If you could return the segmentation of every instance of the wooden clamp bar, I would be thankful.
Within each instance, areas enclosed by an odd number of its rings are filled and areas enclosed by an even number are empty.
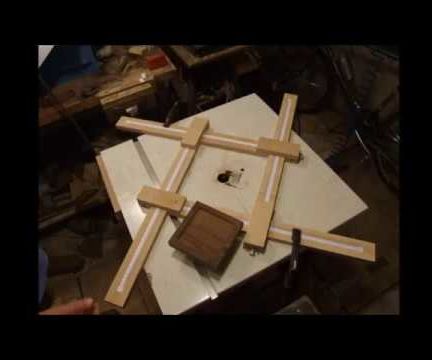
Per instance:
[[[208,127],[209,123],[208,119],[200,118],[195,118],[192,123],[188,130],[184,135],[181,143],[182,145],[183,146],[191,148],[195,148],[199,142],[204,132]]]
[[[178,140],[182,140],[187,130],[187,128],[174,124],[169,128],[164,127],[158,123],[153,121],[138,119],[124,116],[116,123],[116,127],[121,130],[142,134],[148,134]],[[258,146],[258,141],[253,139],[245,138],[217,133],[210,130],[207,130],[201,138],[201,144],[254,155],[265,156],[272,152],[267,150],[263,151],[259,151]],[[289,148],[288,153],[292,155],[287,157],[287,160],[299,161],[299,151],[297,152],[296,147],[299,148],[299,145],[289,143]]]
[[[170,192],[163,190],[147,186],[143,186],[143,187],[138,195],[138,202],[142,205],[148,207],[156,207],[161,208],[165,210],[174,215],[178,215],[181,211],[187,199],[183,196],[174,192]]]
[[[244,245],[259,251],[264,251],[267,240],[267,235],[270,225],[276,201],[279,186],[283,171],[284,163],[284,157],[273,155],[269,155],[266,163],[266,167],[260,189],[252,214],[249,229],[244,240]],[[278,142],[288,142],[290,136],[295,110],[297,100],[297,96],[289,94],[285,94],[283,100],[274,137]]]
[[[152,246],[166,218],[167,212],[163,209],[153,208],[148,211],[143,223],[142,223],[134,240],[130,246],[126,255],[123,260],[121,265],[115,276],[105,297],[105,301],[109,302],[120,307],[123,307],[138,276],[150,252]]]
[[[375,244],[371,242],[334,234],[308,229],[286,224],[276,224],[270,227],[268,234],[269,239],[291,244],[292,238],[292,231],[295,227],[302,231],[301,241],[300,245],[305,247],[328,252],[342,255],[373,262],[376,260],[375,249]]]
[[[245,238],[249,239],[245,240],[245,244],[250,245],[258,246],[262,239],[266,240],[267,238],[268,229],[270,225],[274,210],[274,207],[272,203],[264,201],[258,198],[255,203],[254,208],[251,215],[250,223],[247,234]]]
[[[115,276],[105,297],[106,301],[118,306],[123,307],[127,299],[140,271],[143,267],[152,247],[167,216],[167,211],[159,208],[151,208],[148,212],[135,237],[120,267]],[[177,192],[195,156],[196,150],[184,147],[180,149],[169,170],[162,184],[161,188],[166,191],[171,192]]]
[[[284,141],[277,140],[263,137],[258,138],[257,153],[264,155],[276,155],[284,157],[286,160],[291,161],[298,162],[300,159],[300,148],[299,144],[295,144]]]
[[[168,128],[154,121],[147,120],[134,118],[125,116],[121,116],[116,125],[116,127],[121,130],[141,134],[148,134],[162,137],[169,138],[176,140],[182,140],[184,134],[188,129],[184,127],[180,127],[175,124]]]
[[[280,223],[273,223],[270,227],[267,236],[269,240],[291,244],[292,240],[292,229],[296,228],[302,231],[301,241],[300,245],[308,248],[332,253],[369,261],[374,262],[376,257],[375,252],[375,244],[367,241],[320,231],[303,228],[292,225]],[[242,231],[248,232],[251,231],[251,226],[252,218],[248,214],[236,212],[229,209],[218,208],[218,210],[238,219],[244,222]],[[186,217],[193,204],[187,201],[180,214],[179,217]]]

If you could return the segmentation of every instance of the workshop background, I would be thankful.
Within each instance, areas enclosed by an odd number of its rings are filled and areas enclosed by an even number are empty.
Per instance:
[[[374,264],[321,252],[305,251],[301,253],[301,264],[294,287],[288,291],[283,286],[283,274],[286,264],[279,264],[230,293],[210,306],[193,309],[188,313],[254,313],[399,314],[399,58],[397,46],[339,46],[312,47],[306,46],[112,45],[55,46],[39,68],[40,91],[39,104],[40,167],[39,172],[39,240],[50,261],[48,284],[41,309],[82,297],[92,297],[99,302],[102,312],[113,308],[102,299],[130,244],[130,238],[121,219],[114,215],[94,157],[102,150],[135,137],[115,129],[115,122],[123,115],[155,120],[168,125],[192,115],[255,92],[277,113],[285,92],[297,94],[299,99],[294,129],[334,170],[368,206],[367,210],[333,231],[376,243],[378,258]],[[134,288],[127,304],[120,312],[126,314],[152,314],[158,312],[157,306],[143,294],[147,291],[145,285]],[[386,140],[389,136],[394,140],[391,144]]]

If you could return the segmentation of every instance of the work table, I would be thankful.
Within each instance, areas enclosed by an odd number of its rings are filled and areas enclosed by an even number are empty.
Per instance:
[[[152,287],[163,313],[168,315],[181,313],[207,300],[216,298],[220,294],[290,255],[292,246],[270,240],[264,253],[253,256],[242,247],[238,248],[224,273],[217,275],[196,266],[182,254],[169,246],[168,241],[177,226],[169,217],[164,224],[145,265],[145,271],[150,274]],[[298,164],[286,163],[282,178],[273,221],[294,224],[303,227],[328,232],[367,209],[366,204],[353,192],[297,134],[293,133],[290,141],[300,144],[303,160]],[[130,140],[101,152],[100,161],[104,169],[104,180],[114,209],[121,212],[132,239],[146,215],[145,210],[137,203],[137,196],[143,185],[156,186],[164,179],[173,160],[180,147],[180,142],[146,134],[137,137],[137,141]],[[192,202],[196,200],[218,208],[224,208],[243,213],[251,213],[265,167],[265,158],[248,154],[201,145],[179,192]],[[271,109],[254,93],[231,102],[193,116],[176,123],[186,127],[196,116],[208,117],[212,131],[256,139],[261,136],[271,136],[277,121],[277,114]],[[228,185],[218,181],[218,175],[228,170],[238,174],[236,182]]]

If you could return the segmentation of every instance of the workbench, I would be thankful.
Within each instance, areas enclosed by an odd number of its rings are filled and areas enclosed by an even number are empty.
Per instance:
[[[67,83],[56,86],[53,90],[54,95],[58,97],[63,107],[68,114],[76,114],[83,111],[93,109],[100,106],[106,112],[119,107],[124,108],[134,105],[143,98],[154,93],[157,89],[158,84],[162,84],[171,79],[175,76],[177,70],[167,55],[164,53],[168,62],[166,66],[151,70],[143,65],[136,66],[124,74],[112,75],[101,73],[83,76]],[[62,119],[62,115],[58,110],[58,106],[46,104],[40,104],[39,109],[39,127],[42,127]],[[83,89],[91,85],[97,86],[97,92],[93,95],[84,98],[79,96]],[[146,74],[146,79],[144,82],[140,79],[142,74]],[[63,102],[62,97],[67,97]]]
[[[168,241],[177,226],[173,220],[169,218],[164,224],[144,266],[163,314],[179,314],[205,301],[214,299],[227,290],[270,267],[291,254],[291,245],[269,241],[265,252],[253,256],[240,245],[222,276],[217,275],[195,265],[181,253],[170,247]],[[291,140],[300,145],[304,159],[298,164],[286,163],[282,178],[273,221],[295,224],[302,227],[328,232],[366,210],[367,206],[344,182],[297,134],[293,133]],[[122,213],[128,231],[133,239],[147,212],[137,203],[137,196],[143,185],[158,186],[165,176],[181,145],[179,141],[144,134],[137,137],[136,141],[130,140],[100,152],[99,165],[114,211]],[[196,200],[218,208],[224,208],[243,213],[251,214],[265,166],[265,158],[203,145],[199,149],[179,192],[192,202]],[[209,118],[212,131],[256,139],[261,136],[272,136],[278,115],[254,93],[183,120],[177,123],[186,126],[197,116]],[[218,175],[228,170],[238,175],[235,183],[227,184],[218,181]]]

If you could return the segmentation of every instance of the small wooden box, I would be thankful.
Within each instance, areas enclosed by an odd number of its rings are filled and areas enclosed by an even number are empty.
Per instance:
[[[215,272],[219,272],[223,271],[227,264],[230,256],[235,249],[236,239],[243,226],[243,222],[217,210],[199,202],[196,202],[185,219],[170,239],[169,244],[174,248],[186,254],[199,263],[208,267]]]

